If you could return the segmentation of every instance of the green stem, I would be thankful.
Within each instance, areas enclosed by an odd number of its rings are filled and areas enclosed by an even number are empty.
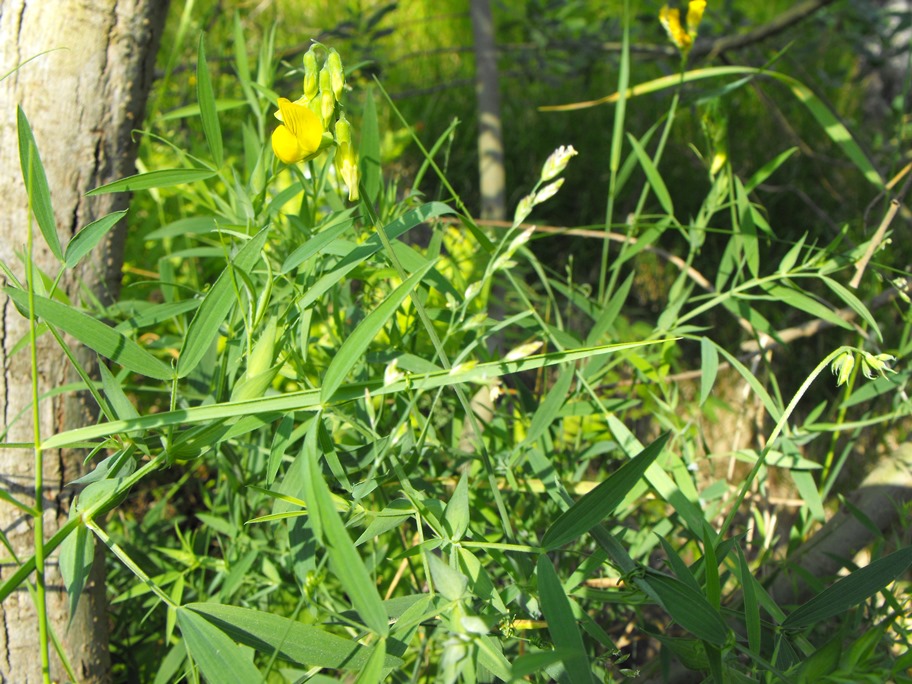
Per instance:
[[[152,580],[129,556],[117,543],[113,541],[99,525],[93,520],[91,516],[83,515],[83,521],[86,527],[102,540],[105,544],[124,565],[129,569],[161,600],[168,606],[175,609],[179,607],[162,589],[155,584]]]
[[[605,222],[605,232],[612,231],[615,197],[617,190],[617,179],[624,136],[623,136],[629,79],[629,65],[630,59],[629,38],[630,9],[628,0],[624,1],[624,27],[618,86],[618,101],[616,106],[609,163],[610,171],[608,198]],[[607,302],[611,288],[606,289],[606,283],[608,266],[609,240],[603,240],[602,255],[600,266],[597,301],[604,306]],[[613,276],[612,283],[617,279]]]
[[[510,540],[515,539],[511,522],[500,492],[496,485],[494,465],[484,444],[482,432],[468,398],[460,385],[452,385],[465,413],[466,418],[473,432],[479,453],[505,533]],[[370,220],[377,228],[377,232],[384,247],[400,278],[404,281],[408,276],[395,253],[388,237],[379,224],[379,218],[370,202],[362,183],[361,192],[362,204]],[[432,343],[442,367],[449,372],[451,366],[445,350],[420,299],[413,292],[411,298],[420,319]]]
[[[43,458],[43,450],[41,444],[41,436],[37,347],[37,329],[35,309],[34,274],[33,261],[34,251],[31,194],[29,196],[27,241],[26,276],[29,305],[29,332],[31,363],[32,415],[33,427],[34,461],[34,489],[35,493],[34,516],[34,536],[36,575],[35,605],[38,619],[40,656],[43,682],[50,684],[49,652],[44,543]],[[29,154],[29,178],[32,172],[32,156]]]
[[[741,506],[752,483],[763,466],[778,437],[784,428],[800,400],[820,373],[834,360],[840,355],[846,352],[857,353],[856,349],[846,346],[841,346],[824,358],[800,386],[778,420],[765,446],[759,455],[755,464],[746,478],[738,495],[721,528],[718,533],[718,538],[723,538],[728,530]]]

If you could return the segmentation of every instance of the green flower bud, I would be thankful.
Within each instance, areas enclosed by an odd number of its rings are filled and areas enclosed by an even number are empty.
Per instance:
[[[837,386],[840,386],[848,381],[855,364],[855,357],[853,352],[849,351],[845,351],[833,360],[831,367],[831,371],[837,376]]]
[[[570,146],[562,146],[556,149],[547,159],[543,167],[541,175],[541,181],[546,182],[554,178],[563,171],[572,157],[578,154],[572,145]]]
[[[894,373],[896,372],[887,365],[896,359],[894,356],[885,353],[876,355],[864,352],[862,358],[863,364],[862,368],[865,375],[868,379],[875,379],[878,375],[885,376],[887,372]]]
[[[318,75],[318,69],[316,55],[312,46],[304,55],[303,60],[305,73],[303,86],[304,96],[308,101],[313,99],[317,95],[318,89]]]
[[[335,99],[331,87],[331,74],[325,66],[320,72],[319,77],[320,105],[320,112],[324,127],[328,127],[330,121],[331,121],[335,106]]]
[[[332,91],[336,100],[340,102],[344,86],[344,72],[340,54],[334,49],[330,49],[329,55],[327,56],[325,68],[329,70]]]

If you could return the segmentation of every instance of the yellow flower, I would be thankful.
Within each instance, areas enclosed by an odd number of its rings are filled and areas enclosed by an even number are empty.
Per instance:
[[[659,13],[659,18],[670,39],[681,52],[686,54],[690,50],[697,35],[697,31],[707,4],[706,0],[691,0],[688,4],[686,19],[686,27],[682,24],[680,10],[670,8],[666,5],[662,7]]]
[[[661,8],[659,14],[659,18],[669,37],[676,47],[683,52],[688,51],[692,45],[692,39],[690,35],[684,28],[681,22],[680,16],[680,12],[677,8],[671,9],[666,5]]]
[[[323,135],[323,126],[318,116],[306,106],[297,102],[292,102],[285,98],[278,98],[279,111],[276,115],[283,123],[274,130],[272,137],[272,147],[277,157],[288,165],[307,160],[319,153]]]
[[[686,20],[688,31],[692,37],[696,36],[698,27],[701,22],[707,3],[705,0],[691,0],[688,5],[688,10]]]

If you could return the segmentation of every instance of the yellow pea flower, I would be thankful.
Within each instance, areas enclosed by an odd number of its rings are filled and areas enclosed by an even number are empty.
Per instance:
[[[666,5],[661,8],[659,15],[659,19],[666,31],[670,39],[678,49],[684,52],[688,51],[692,45],[692,39],[690,35],[684,28],[681,22],[680,11],[676,8],[670,8]]]
[[[707,4],[706,0],[691,0],[688,4],[686,19],[686,29],[681,20],[680,10],[670,8],[666,5],[662,7],[659,13],[659,19],[673,44],[683,53],[689,52],[697,35],[697,31]]]
[[[277,157],[286,164],[293,164],[310,159],[319,153],[323,136],[323,126],[318,116],[306,106],[297,102],[292,102],[286,98],[278,98],[279,111],[276,115],[283,123],[274,130],[272,137],[272,147]]]
[[[688,30],[691,36],[696,36],[697,30],[700,23],[707,4],[706,0],[691,0],[688,5],[688,9],[686,19]]]

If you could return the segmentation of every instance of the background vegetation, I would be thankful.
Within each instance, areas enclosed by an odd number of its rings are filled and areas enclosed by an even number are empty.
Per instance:
[[[906,196],[908,72],[892,71],[892,52],[910,17],[866,2],[838,2],[762,39],[713,55],[714,42],[765,26],[794,3],[709,3],[688,63],[668,40],[653,2],[496,3],[509,206],[533,200],[532,213],[504,226],[478,223],[472,36],[466,3],[301,3],[188,2],[174,6],[142,142],[140,177],[100,191],[133,190],[123,294],[116,304],[83,314],[54,301],[52,285],[25,284],[12,298],[38,297],[37,315],[110,359],[92,388],[105,416],[99,425],[50,437],[47,446],[83,446],[93,464],[60,557],[75,601],[86,574],[92,538],[106,544],[117,681],[552,681],[685,680],[689,673],[716,681],[910,681],[907,493],[866,509],[852,493],[864,478],[895,464],[887,485],[908,483],[906,357],[910,346],[905,245],[888,237],[909,220],[889,203]],[[342,53],[349,87],[341,101],[361,151],[361,199],[350,203],[327,155],[290,168],[276,162],[269,145],[276,97],[298,98],[311,38]],[[838,566],[822,571],[809,550],[840,506],[849,513],[836,531]],[[579,151],[557,175],[542,171],[545,160],[562,144]],[[540,110],[613,95],[613,101],[579,110]],[[564,185],[547,200],[541,194],[559,176]]]

